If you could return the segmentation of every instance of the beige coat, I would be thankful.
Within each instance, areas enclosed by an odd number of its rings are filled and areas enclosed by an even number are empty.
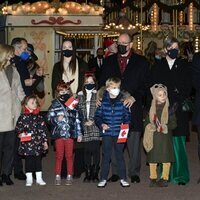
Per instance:
[[[15,128],[16,123],[21,112],[21,102],[25,96],[25,94],[22,88],[20,80],[20,77],[16,69],[16,68],[13,67],[13,73],[12,84],[11,88],[10,85],[4,70],[0,71],[0,132],[4,132],[14,130]]]

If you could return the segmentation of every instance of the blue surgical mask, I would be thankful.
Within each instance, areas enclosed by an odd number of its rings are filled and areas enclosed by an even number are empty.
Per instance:
[[[20,55],[20,58],[25,61],[28,60],[30,56],[28,52],[27,51],[23,51]]]

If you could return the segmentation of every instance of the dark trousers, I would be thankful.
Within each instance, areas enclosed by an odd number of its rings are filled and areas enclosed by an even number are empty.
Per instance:
[[[12,166],[14,157],[14,153],[15,137],[15,132],[14,130],[12,131],[4,132],[0,132],[0,170],[1,174],[10,175],[12,171]],[[3,123],[2,121],[1,123]]]
[[[98,166],[100,161],[100,141],[88,141],[90,142],[85,142],[84,145],[84,157],[85,161],[84,162],[86,166],[89,166],[93,164],[94,165]],[[92,161],[93,158],[93,163]]]
[[[18,152],[20,141],[20,140],[17,136],[15,141],[14,156],[14,163],[13,161],[14,174],[20,174],[18,173],[23,172],[23,167],[22,156],[19,155]]]
[[[133,131],[129,133],[129,136],[127,141],[129,156],[129,162],[128,173],[129,177],[133,176],[135,175],[140,176],[141,162],[141,132],[135,132]]]
[[[107,179],[109,172],[110,163],[112,151],[112,148],[114,148],[116,160],[117,162],[118,176],[119,174],[120,179],[126,179],[126,169],[124,157],[123,155],[124,143],[117,143],[117,137],[105,136],[104,136],[102,140],[102,154],[101,172],[101,179],[107,180]]]
[[[42,171],[42,157],[40,156],[26,156],[25,159],[25,171],[26,173],[31,172],[38,172]]]

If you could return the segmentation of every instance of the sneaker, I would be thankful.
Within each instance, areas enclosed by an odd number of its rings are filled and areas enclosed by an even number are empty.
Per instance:
[[[129,187],[130,185],[128,182],[123,179],[121,179],[120,182],[121,186],[124,187]]]
[[[73,180],[72,175],[67,175],[67,176],[66,180],[65,185],[72,185]]]
[[[158,187],[157,180],[158,179],[151,179],[150,182],[149,187]]]
[[[168,187],[168,181],[163,179],[160,179],[157,183],[158,187]]]
[[[55,180],[55,185],[59,186],[60,184],[61,186],[61,176],[60,175],[56,175]]]
[[[98,183],[97,187],[98,187],[102,188],[106,186],[107,182],[106,180],[102,180]]]

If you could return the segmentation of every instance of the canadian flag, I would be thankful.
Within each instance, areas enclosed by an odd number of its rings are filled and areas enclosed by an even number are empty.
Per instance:
[[[20,142],[24,142],[31,141],[31,137],[32,133],[23,132],[21,135]]]
[[[73,98],[74,97],[70,97],[65,103],[65,104],[68,108],[72,110],[76,107],[79,102],[78,100]]]
[[[118,138],[117,143],[125,143],[127,140],[129,129],[129,124],[121,124],[120,128],[120,132]]]

